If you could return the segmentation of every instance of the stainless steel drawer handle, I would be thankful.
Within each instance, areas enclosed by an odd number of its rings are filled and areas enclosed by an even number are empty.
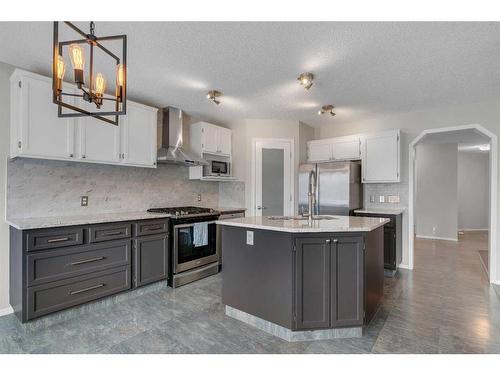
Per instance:
[[[82,293],[96,289],[106,286],[104,285],[106,284],[102,283],[100,284],[86,288],[74,291],[70,291],[69,293],[70,295],[74,295]]]
[[[149,227],[144,227],[143,229],[144,231],[159,230],[163,228],[163,226],[157,225],[159,226]]]
[[[47,240],[47,243],[54,243],[67,241],[71,238],[67,237],[63,237],[59,238],[54,238]]]
[[[70,265],[74,266],[83,264],[93,262],[103,260],[107,258],[103,256],[100,257],[98,257],[85,260],[74,262],[70,263]]]
[[[119,235],[123,233],[123,231],[113,231],[115,232],[111,232],[103,233],[103,236],[108,236]]]

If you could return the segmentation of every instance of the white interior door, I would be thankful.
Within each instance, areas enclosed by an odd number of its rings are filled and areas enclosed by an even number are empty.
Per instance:
[[[293,215],[293,156],[292,149],[293,141],[289,140],[255,140],[255,157],[254,200],[255,204],[254,211],[256,216]]]

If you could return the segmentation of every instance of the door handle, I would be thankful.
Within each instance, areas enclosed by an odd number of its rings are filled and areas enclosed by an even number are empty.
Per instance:
[[[268,207],[262,206],[257,206],[258,211],[259,210],[265,209]]]

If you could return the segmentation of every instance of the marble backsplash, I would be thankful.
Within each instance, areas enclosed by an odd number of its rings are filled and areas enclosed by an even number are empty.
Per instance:
[[[402,183],[391,183],[369,184],[364,184],[364,208],[408,208],[408,196],[409,188],[408,183],[400,182]],[[399,195],[400,199],[400,203],[388,203],[387,201],[383,203],[379,203],[379,197],[382,195],[386,196],[391,195]],[[370,202],[370,197],[372,195],[374,196],[375,202]]]
[[[19,158],[7,161],[7,217],[17,217],[21,218],[125,212],[140,211],[153,207],[193,205],[211,207],[240,207],[244,202],[244,182],[224,183],[212,182],[188,180],[188,167],[165,164],[160,165],[155,169],[81,163],[28,159]],[[89,196],[89,206],[80,207],[80,196]],[[202,201],[197,200],[197,195],[201,193]]]

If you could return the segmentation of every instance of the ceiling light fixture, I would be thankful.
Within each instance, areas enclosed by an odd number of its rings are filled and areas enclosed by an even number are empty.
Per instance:
[[[221,96],[222,96],[222,93],[219,91],[215,90],[211,90],[206,94],[206,98],[211,101],[218,105],[220,104],[220,101],[216,99]]]
[[[308,90],[312,87],[313,83],[314,75],[311,73],[301,73],[297,79],[303,87],[307,90]]]
[[[334,106],[332,105],[323,105],[319,111],[318,110],[318,115],[322,115],[326,113],[328,113],[332,116],[333,116],[337,115],[333,112]]]
[[[79,35],[80,39],[64,41],[59,41],[59,22],[54,22],[53,37],[53,102],[58,105],[58,117],[79,117],[90,116],[118,126],[118,115],[126,115],[126,55],[127,35],[121,35],[98,37],[94,34],[95,26],[94,22],[90,22],[90,34],[85,33],[70,22],[63,23]],[[106,77],[101,73],[94,74],[94,49],[98,49],[114,60],[116,72],[115,96],[105,95],[106,85]],[[81,98],[86,102],[94,104],[100,110],[104,100],[114,102],[114,111],[105,110],[94,112],[63,101],[64,96]],[[73,69],[74,81],[81,93],[76,95],[75,91],[64,92],[63,81],[66,69],[66,65],[63,56],[66,47]],[[121,58],[102,45],[102,41],[122,41],[122,51]],[[88,45],[89,49],[89,55],[88,64],[85,58],[84,48]],[[84,68],[88,65],[88,82],[85,88],[85,75]],[[66,114],[61,111],[63,107],[72,110]],[[113,120],[104,116],[115,116]]]

